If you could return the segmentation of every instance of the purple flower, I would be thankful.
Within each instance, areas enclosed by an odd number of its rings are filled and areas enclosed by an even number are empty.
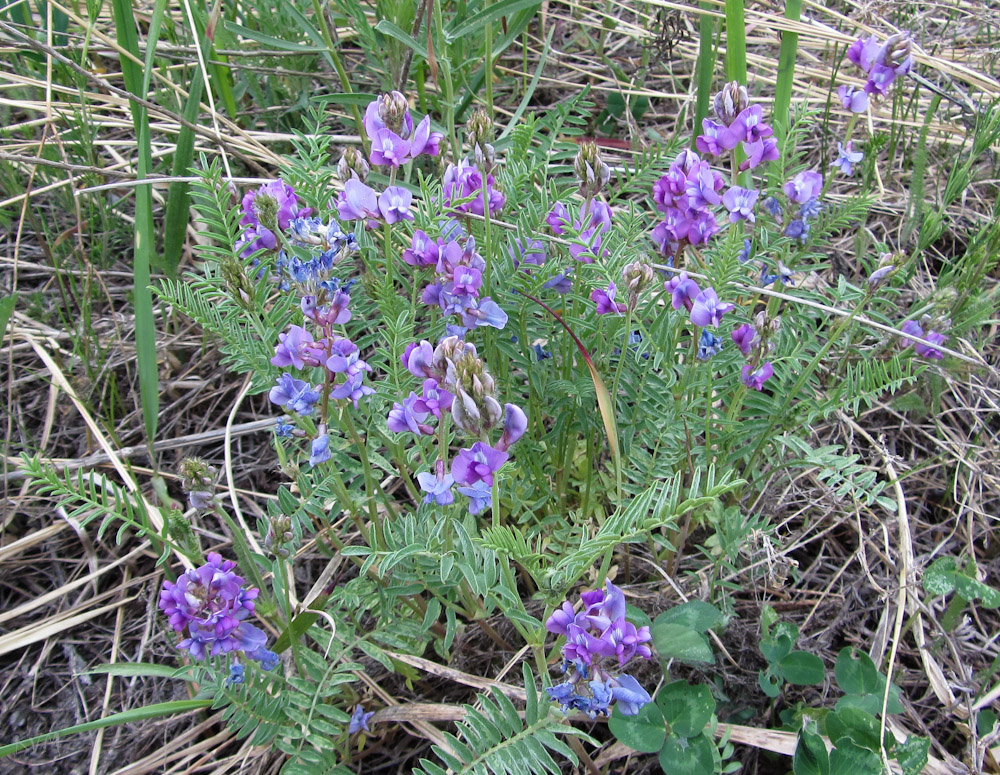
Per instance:
[[[708,162],[699,162],[687,176],[686,192],[688,199],[688,206],[693,209],[703,209],[711,205],[719,205],[722,200],[718,192],[724,187],[725,183],[721,174],[712,169]]]
[[[735,308],[734,304],[720,302],[716,292],[713,288],[709,287],[698,294],[693,303],[690,312],[690,319],[695,325],[704,327],[708,326],[717,327],[721,321],[721,316]]]
[[[809,224],[804,219],[795,219],[788,224],[783,233],[791,239],[798,239],[803,245],[807,241],[810,228]]]
[[[412,236],[410,248],[404,250],[402,257],[405,263],[415,266],[434,266],[438,262],[441,243],[430,238],[424,231],[417,229]]]
[[[402,220],[412,220],[415,218],[410,211],[410,207],[412,200],[412,192],[400,186],[389,186],[378,198],[378,209],[386,223],[392,224]]]
[[[767,161],[774,161],[780,158],[780,152],[774,137],[765,137],[754,142],[743,144],[743,149],[747,156],[739,166],[739,171],[745,171],[756,167],[760,164]]]
[[[947,335],[931,330],[925,331],[917,321],[910,320],[903,323],[902,331],[911,336],[927,340],[935,345],[943,344],[947,339]],[[912,344],[917,355],[935,360],[940,360],[944,358],[944,353],[932,346],[919,342],[915,342],[903,337],[900,344],[905,348]]]
[[[451,505],[454,501],[452,490],[455,481],[452,475],[443,472],[443,468],[437,475],[429,472],[422,472],[417,474],[417,479],[422,491],[427,493],[424,499],[424,503],[435,503],[439,505]]]
[[[267,635],[245,620],[255,613],[254,601],[260,592],[256,588],[244,588],[244,579],[234,573],[235,562],[223,561],[219,553],[209,553],[206,564],[181,574],[176,583],[164,580],[159,599],[159,606],[169,618],[171,627],[180,634],[187,627],[189,636],[178,644],[179,648],[189,651],[195,659],[242,650],[250,657],[264,647]]]
[[[289,228],[291,221],[296,218],[309,216],[312,212],[310,208],[300,208],[297,203],[298,198],[291,186],[279,179],[265,184],[258,189],[245,193],[241,203],[243,214],[240,220],[240,224],[246,226],[259,226],[259,203],[255,200],[259,196],[269,197],[275,201],[275,220],[278,229],[283,231]],[[263,224],[268,234],[275,224]]]
[[[725,126],[705,117],[703,124],[704,134],[697,136],[695,143],[699,152],[715,156],[722,156],[727,151],[735,148],[739,141],[738,137],[734,136]]]
[[[651,640],[650,630],[648,626],[637,628],[622,616],[616,619],[606,628],[602,632],[598,638],[588,633],[588,650],[593,654],[598,654],[617,658],[620,668],[637,655],[649,660],[652,651],[644,644]]]
[[[482,284],[482,273],[479,269],[469,266],[460,265],[455,267],[452,279],[453,286],[450,292],[457,295],[477,294]]]
[[[479,514],[491,507],[492,503],[491,487],[484,482],[480,481],[471,486],[459,486],[457,489],[459,493],[469,498],[470,501],[468,505],[469,513],[474,516]]]
[[[419,155],[424,154],[436,156],[440,153],[440,143],[443,138],[443,133],[430,130],[430,116],[425,116],[417,126],[410,141],[410,148],[409,152],[410,158],[414,158]]]
[[[687,181],[687,174],[674,164],[653,186],[653,196],[654,202],[660,211],[666,213],[675,208],[683,211],[687,209],[688,203],[686,191]]]
[[[423,421],[428,417],[429,411],[421,406],[416,406],[422,399],[411,391],[410,396],[401,404],[396,401],[389,413],[387,421],[388,429],[396,433],[411,432],[417,435],[433,435],[433,429]]]
[[[353,403],[355,409],[357,409],[359,400],[364,397],[372,394],[376,391],[369,386],[363,384],[363,374],[359,373],[353,376],[349,375],[343,384],[336,387],[330,394],[331,398],[338,399],[350,399]],[[366,363],[365,368],[369,368]]]
[[[325,365],[330,372],[335,374],[346,373],[352,376],[362,370],[370,370],[366,362],[359,359],[359,348],[347,338],[335,336],[330,348],[331,355],[327,359]]]
[[[791,201],[799,204],[803,204],[818,197],[822,190],[823,184],[823,176],[819,173],[811,170],[807,170],[799,173],[792,179],[785,183],[784,191]]]
[[[320,393],[312,389],[311,385],[307,382],[294,379],[289,373],[283,373],[277,378],[276,385],[269,391],[269,398],[271,402],[304,416],[311,414],[314,406],[320,400]]]
[[[774,218],[779,225],[783,222],[783,210],[779,201],[776,197],[770,196],[765,199],[763,203],[764,207]]]
[[[376,712],[365,712],[362,705],[358,703],[350,719],[348,730],[349,735],[355,734],[363,730],[367,733],[371,731],[368,725],[368,721]]]
[[[589,297],[596,303],[596,312],[600,315],[611,313],[622,314],[627,309],[626,305],[614,301],[617,289],[614,282],[610,282],[607,292],[601,289],[594,289]]]
[[[274,366],[283,367],[292,366],[297,369],[304,369],[307,363],[311,366],[318,365],[318,361],[314,356],[309,346],[313,344],[313,336],[301,326],[291,325],[287,333],[278,334],[279,342],[275,349],[275,355],[270,361]]]
[[[866,72],[869,72],[875,64],[881,45],[876,36],[873,35],[866,39],[858,39],[850,46],[847,52],[848,59]]]
[[[499,470],[509,457],[507,453],[493,448],[482,442],[477,442],[470,448],[461,450],[453,461],[451,471],[453,477],[458,484],[471,486],[480,481],[485,482],[488,486],[492,486],[494,482],[493,474]]]
[[[564,601],[559,609],[558,607],[547,620],[545,625],[547,630],[552,633],[558,635],[567,635],[567,630],[568,626],[575,623],[577,615],[573,607],[568,601]]]
[[[732,133],[738,136],[740,142],[753,143],[773,135],[773,129],[763,121],[762,109],[760,105],[752,105],[741,111],[729,129]]]
[[[380,217],[377,198],[375,191],[367,185],[356,179],[352,178],[345,183],[344,191],[340,194],[337,201],[338,215],[341,220],[363,220]]]
[[[504,195],[495,188],[495,180],[492,174],[486,176],[486,194],[489,202],[484,203],[482,174],[475,164],[465,158],[457,164],[449,164],[442,179],[443,202],[445,206],[459,213],[471,213],[484,216],[487,204],[491,215],[500,211],[506,202]]]
[[[745,364],[741,370],[741,377],[743,384],[758,391],[762,391],[764,383],[773,376],[773,365],[769,362],[765,362],[762,366],[754,370],[751,364]]]
[[[665,288],[672,294],[672,305],[675,310],[679,310],[683,307],[690,313],[694,300],[701,292],[697,284],[689,278],[686,272],[682,272],[665,282]]]
[[[401,359],[403,364],[411,374],[420,379],[434,378],[439,372],[433,367],[434,353],[434,348],[428,340],[423,340],[419,343],[413,343],[409,344]]]
[[[515,238],[514,242],[508,247],[508,252],[514,263],[515,267],[519,267],[522,264],[540,266],[544,265],[546,258],[546,249],[544,243],[537,240],[533,240],[527,245],[519,238]]]
[[[450,411],[454,400],[454,394],[440,386],[436,379],[431,378],[424,380],[422,396],[413,406],[420,411],[425,411],[440,419],[443,411]]]
[[[722,199],[723,203],[730,213],[730,222],[735,223],[743,219],[754,224],[755,218],[753,207],[760,193],[755,190],[750,190],[737,186],[733,186],[724,194]]]
[[[863,113],[867,110],[869,101],[869,96],[867,92],[852,85],[841,85],[838,90],[838,94],[843,107],[853,113]]]
[[[315,467],[322,463],[331,459],[330,444],[329,434],[322,430],[320,435],[312,441],[310,453],[309,463],[311,467]]]
[[[557,293],[564,294],[570,292],[572,288],[571,274],[572,270],[568,271],[570,272],[557,274],[547,281],[542,287],[546,289],[554,289]]]
[[[845,149],[844,143],[838,142],[838,158],[830,164],[842,173],[849,176],[853,174],[853,165],[859,163],[864,157],[864,153],[860,151],[853,151],[853,142],[848,141]]]
[[[496,449],[501,452],[505,452],[516,442],[522,437],[527,428],[528,420],[523,410],[519,407],[508,402],[505,407],[504,430],[501,437],[496,444]]]
[[[398,167],[409,160],[410,144],[386,127],[376,131],[371,138],[371,145],[370,160],[373,165]]]
[[[572,221],[566,208],[561,202],[557,202],[546,217],[546,222],[552,230],[553,234],[558,236],[563,234]]]
[[[757,332],[754,327],[746,322],[734,330],[731,334],[732,339],[744,357],[748,357],[752,351],[753,345],[757,338]]]
[[[696,211],[696,216],[690,221],[687,236],[688,241],[693,245],[706,244],[710,238],[720,230],[716,217],[712,212],[706,210]]]
[[[501,330],[505,327],[509,316],[489,296],[478,300],[470,296],[466,307],[461,310],[462,324],[465,328],[488,326]]]

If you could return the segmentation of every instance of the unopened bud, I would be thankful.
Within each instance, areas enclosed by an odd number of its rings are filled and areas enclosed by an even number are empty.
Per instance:
[[[580,147],[574,163],[574,170],[580,185],[580,193],[585,197],[593,197],[600,193],[610,180],[611,174],[611,168],[603,161],[598,146],[592,142],[583,142]]]
[[[254,289],[241,263],[233,257],[226,257],[220,261],[220,271],[233,301],[239,306],[248,311],[253,309]]]
[[[739,114],[749,106],[749,97],[746,87],[735,80],[726,84],[719,93],[715,95],[713,103],[713,111],[718,120],[727,127],[731,125]]]
[[[889,67],[897,67],[904,63],[907,58],[910,57],[912,50],[912,40],[909,32],[898,32],[889,37],[883,47],[885,53],[884,60],[884,64]]]
[[[271,231],[276,232],[280,231],[278,223],[278,203],[276,198],[270,194],[260,190],[254,197],[252,206],[255,214],[260,224]]]
[[[338,177],[342,182],[346,182],[351,179],[356,179],[363,183],[366,181],[370,172],[370,166],[363,154],[360,150],[354,147],[347,147],[341,157],[337,166],[337,173]]]
[[[406,139],[403,135],[403,125],[409,109],[409,105],[405,95],[398,91],[393,91],[382,96],[379,101],[378,110],[379,116],[389,130]]]
[[[636,295],[644,288],[651,284],[655,278],[655,273],[651,265],[643,261],[639,260],[628,264],[623,267],[622,274],[623,282],[630,295]]]
[[[492,120],[484,110],[480,109],[472,114],[466,124],[466,132],[476,166],[485,175],[489,173],[495,165],[495,150],[491,143],[494,137],[494,125]]]

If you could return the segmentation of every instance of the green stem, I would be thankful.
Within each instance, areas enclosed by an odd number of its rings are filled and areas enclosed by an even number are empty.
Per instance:
[[[354,92],[335,43],[321,4],[320,0],[312,0],[313,10],[322,36],[329,51],[330,60],[338,76],[341,86],[346,94],[350,94]],[[365,155],[369,153],[369,140],[365,132],[360,110],[357,104],[352,103],[350,107]]]
[[[369,516],[375,531],[376,545],[377,550],[385,550],[386,546],[381,521],[375,501],[375,488],[381,489],[374,479],[370,464],[368,460],[367,450],[351,418],[348,407],[344,405],[341,415],[342,425],[347,431],[357,450],[363,468]],[[383,498],[386,502],[387,509],[392,513],[392,507],[383,493]]]

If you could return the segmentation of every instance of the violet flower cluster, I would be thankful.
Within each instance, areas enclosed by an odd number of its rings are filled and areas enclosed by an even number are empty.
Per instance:
[[[207,563],[198,568],[186,571],[176,582],[165,580],[160,593],[159,606],[168,617],[172,628],[180,634],[187,630],[188,636],[178,644],[178,648],[188,651],[195,659],[203,659],[207,656],[242,653],[245,658],[257,661],[264,670],[272,670],[278,663],[278,655],[266,649],[266,634],[246,620],[255,613],[254,600],[258,597],[259,589],[246,587],[243,579],[234,572],[235,562],[223,560],[219,553],[209,553]],[[242,669],[236,682],[242,682]]]
[[[454,502],[453,488],[469,499],[470,514],[479,514],[492,505],[492,488],[496,473],[509,458],[509,449],[527,430],[527,417],[518,406],[508,403],[502,407],[496,397],[494,380],[473,345],[455,336],[447,336],[434,347],[427,340],[410,344],[402,356],[402,362],[409,372],[422,381],[421,393],[412,392],[403,402],[395,402],[387,421],[389,431],[433,436],[435,429],[430,423],[432,416],[442,431],[439,441],[439,455],[434,472],[421,472],[416,476],[427,503],[448,505]],[[446,440],[443,421],[449,415],[457,427],[479,441],[459,451],[448,469]],[[487,443],[489,432],[503,420],[503,431],[494,445]]]
[[[773,364],[766,358],[775,347],[771,339],[779,329],[781,323],[777,318],[769,319],[763,311],[758,314],[753,323],[742,324],[731,332],[731,338],[747,361],[741,370],[741,380],[746,387],[762,392],[764,384],[774,375]]]
[[[552,700],[558,702],[565,713],[578,709],[594,719],[600,714],[610,715],[612,704],[616,704],[623,715],[634,715],[652,699],[635,678],[622,671],[633,657],[650,659],[652,655],[647,643],[652,639],[648,626],[637,628],[625,619],[626,605],[623,592],[609,581],[604,589],[581,593],[581,610],[577,613],[569,602],[565,602],[546,620],[546,629],[553,634],[565,636],[563,672],[568,678],[562,683],[546,689]]]
[[[914,320],[905,321],[901,328],[903,332],[911,336],[927,340],[935,345],[943,344],[947,339],[946,335],[931,328],[933,322],[928,318],[919,322]],[[933,360],[940,360],[944,358],[944,353],[933,346],[903,338],[900,344],[905,348],[912,344],[917,355]]]
[[[281,234],[287,230],[295,219],[308,217],[312,212],[310,208],[299,207],[298,197],[290,185],[279,179],[265,184],[258,189],[247,192],[243,197],[241,203],[242,214],[240,221],[243,231],[235,247],[242,257],[247,258],[260,249],[275,250],[280,247]]]
[[[461,324],[449,324],[448,330],[451,335],[463,336],[471,329],[484,326],[502,329],[506,326],[508,316],[491,297],[481,297],[480,292],[484,281],[485,261],[476,250],[476,243],[474,237],[434,239],[418,228],[412,237],[410,248],[403,252],[403,261],[410,265],[434,267],[437,278],[423,289],[421,299],[426,304],[439,307],[445,314],[458,316]],[[461,230],[456,226],[449,231],[457,235]]]
[[[701,153],[713,156],[724,156],[731,153],[740,145],[746,157],[739,166],[740,171],[752,169],[765,162],[777,160],[781,156],[772,129],[764,120],[761,105],[750,105],[746,87],[734,81],[726,85],[713,99],[713,111],[717,120],[705,118],[702,125],[704,133],[696,138],[696,147]]]
[[[797,240],[803,245],[807,242],[812,222],[822,210],[821,198],[825,179],[822,174],[813,170],[805,170],[798,173],[784,184],[783,191],[788,201],[789,210],[794,205],[798,205],[797,217],[790,220],[783,230],[784,235]],[[773,196],[767,198],[763,203],[765,209],[779,225],[784,223],[784,208],[779,200]],[[779,277],[772,277],[771,282]]]
[[[910,72],[913,66],[912,41],[908,32],[900,32],[892,35],[882,44],[875,35],[865,39],[859,39],[850,46],[847,52],[848,59],[868,75],[863,91],[868,95],[886,96],[890,86],[897,78]],[[863,112],[864,108],[854,112]],[[844,99],[843,92],[840,99]]]

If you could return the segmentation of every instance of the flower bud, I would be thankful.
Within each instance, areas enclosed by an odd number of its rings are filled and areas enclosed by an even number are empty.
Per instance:
[[[495,165],[495,150],[491,143],[494,137],[494,125],[492,120],[484,110],[480,109],[472,114],[466,125],[466,132],[469,144],[472,148],[475,164],[482,174],[487,175]]]
[[[715,95],[713,103],[713,110],[716,117],[722,124],[728,127],[733,123],[738,115],[749,106],[749,97],[746,87],[735,80],[726,84],[719,93]]]
[[[267,532],[264,538],[264,547],[275,555],[284,558],[290,556],[295,537],[292,527],[291,518],[285,515],[277,515],[269,518]]]
[[[397,90],[381,96],[378,106],[378,114],[388,129],[406,139],[403,135],[404,122],[409,110],[409,105],[405,96]]]
[[[644,288],[653,282],[655,278],[655,273],[651,265],[642,260],[639,260],[628,264],[623,267],[622,274],[623,282],[631,296],[636,295]]]
[[[226,257],[220,261],[220,270],[229,292],[234,302],[239,306],[248,311],[254,309],[254,289],[241,263],[233,257]]]
[[[598,195],[611,179],[611,168],[603,161],[598,146],[592,142],[583,142],[580,147],[574,163],[574,170],[580,184],[581,195],[585,197],[592,197]]]
[[[360,150],[354,147],[348,147],[343,153],[337,165],[337,176],[343,183],[353,178],[358,180],[363,183],[366,181],[370,172],[370,166],[363,154]]]
[[[278,202],[276,198],[262,189],[254,195],[252,206],[260,224],[271,231],[276,232],[280,231],[278,220]]]
[[[889,37],[883,47],[885,66],[896,68],[904,64],[911,55],[912,49],[912,41],[909,32],[898,32]]]

